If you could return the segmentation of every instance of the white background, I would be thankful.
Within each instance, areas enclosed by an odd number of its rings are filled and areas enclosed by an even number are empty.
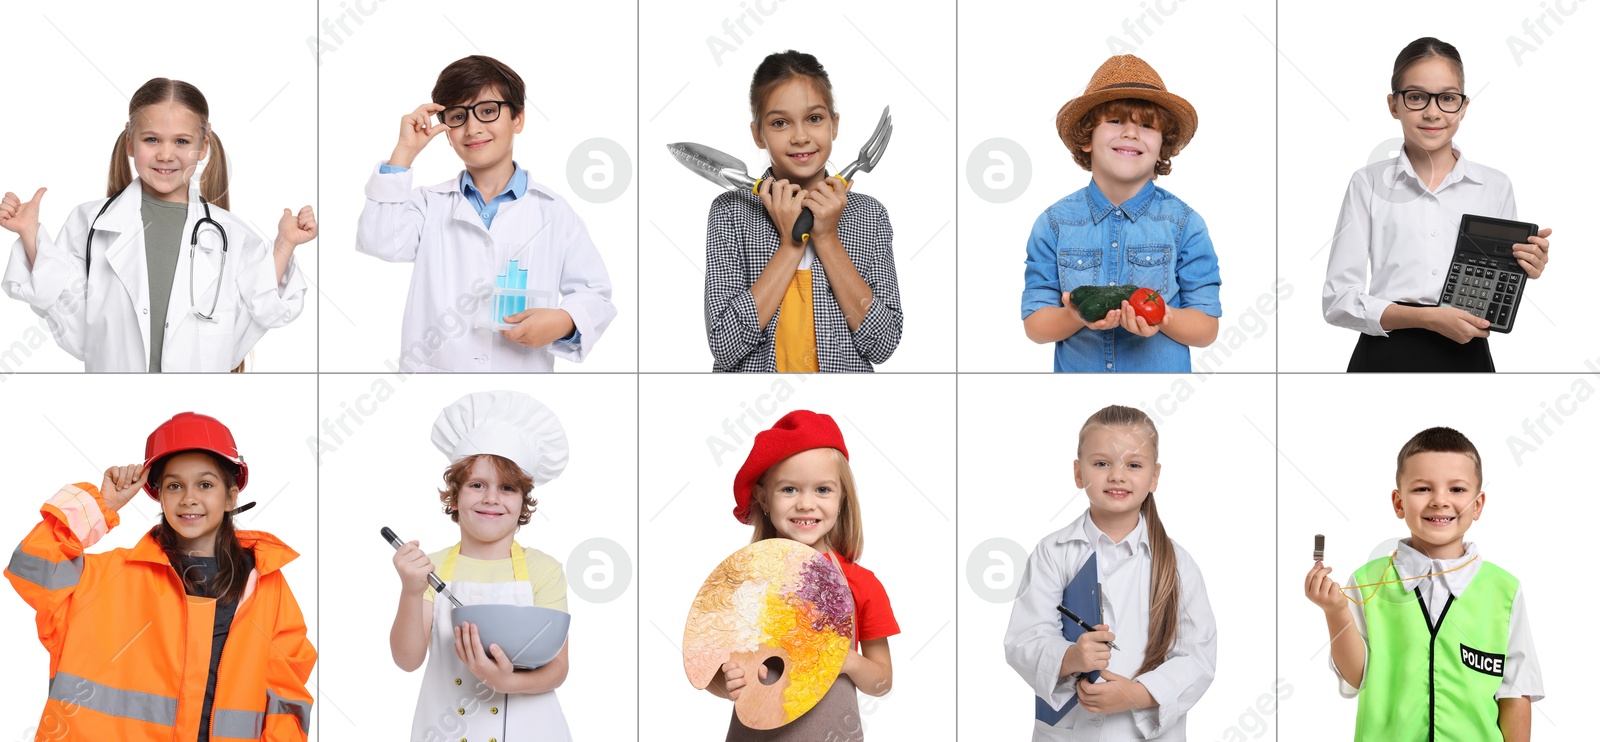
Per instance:
[[[230,429],[249,467],[249,479],[239,502],[257,501],[257,507],[237,517],[238,529],[269,531],[302,555],[282,570],[305,617],[311,642],[322,652],[318,624],[317,471],[302,442],[316,426],[315,380],[307,376],[228,377],[224,375],[93,376],[59,375],[12,376],[0,384],[9,429],[4,457],[8,494],[0,503],[0,541],[9,553],[40,520],[39,508],[64,485],[84,481],[98,487],[106,467],[142,463],[146,438],[156,427],[179,412],[192,411],[214,416]],[[48,654],[38,640],[34,613],[7,583],[0,596],[0,628],[8,670],[0,675],[0,740],[30,740],[44,705],[49,673]],[[118,511],[122,522],[89,551],[93,553],[133,547],[161,516],[158,503],[141,493]],[[318,701],[318,674],[307,684]]]
[[[491,56],[514,68],[526,83],[525,129],[516,137],[515,158],[532,179],[565,198],[583,220],[611,278],[618,314],[591,355],[580,365],[558,362],[561,371],[631,371],[637,366],[637,194],[632,187],[610,202],[592,203],[568,181],[568,158],[580,143],[599,136],[622,145],[636,177],[635,3],[621,0],[581,3],[539,2],[477,7],[394,0],[383,2],[322,3],[324,43],[321,68],[320,176],[329,197],[324,224],[327,317],[321,331],[321,369],[376,372],[388,371],[399,355],[401,320],[414,264],[389,263],[355,251],[355,226],[365,202],[364,188],[376,164],[392,154],[402,117],[427,101],[442,68],[472,53]],[[464,166],[446,141],[432,142],[413,162],[415,188],[455,179]]]
[[[7,12],[0,67],[14,73],[7,86],[7,114],[0,117],[0,141],[5,142],[0,167],[0,191],[11,191],[27,201],[40,186],[50,188],[42,201],[41,227],[55,237],[76,205],[105,198],[107,169],[114,140],[127,119],[128,98],[148,79],[166,77],[192,83],[207,97],[212,125],[228,154],[231,211],[252,226],[270,247],[282,209],[317,204],[316,66],[304,40],[312,33],[314,3],[298,0],[290,5],[228,5],[225,19],[194,7],[158,18],[149,7],[101,1],[57,5],[43,13]],[[0,303],[0,353],[15,351],[20,361],[8,357],[2,372],[83,371],[83,364],[56,346],[43,322],[26,304],[5,297]],[[253,371],[314,371],[318,310],[315,289],[310,290],[302,314],[289,325],[269,331],[256,346],[247,367]],[[319,239],[297,247],[294,257],[312,287],[318,286]],[[8,260],[14,233],[0,232]]]
[[[1411,435],[1436,425],[1454,427],[1473,441],[1482,458],[1486,499],[1482,517],[1470,527],[1465,540],[1478,544],[1483,559],[1501,566],[1521,581],[1548,697],[1533,705],[1533,739],[1577,739],[1589,725],[1587,708],[1600,688],[1573,638],[1587,635],[1591,621],[1576,607],[1593,605],[1585,587],[1593,548],[1574,537],[1600,513],[1592,499],[1577,491],[1600,431],[1592,398],[1600,384],[1597,376],[1532,375],[1471,380],[1451,378],[1375,380],[1362,376],[1287,376],[1280,380],[1281,458],[1278,473],[1280,498],[1277,570],[1279,671],[1296,689],[1283,708],[1282,739],[1309,739],[1318,730],[1353,732],[1358,702],[1341,698],[1328,661],[1326,623],[1302,591],[1315,533],[1326,535],[1325,562],[1342,583],[1365,562],[1388,555],[1409,530],[1393,513],[1390,496],[1395,487],[1395,456]],[[1349,399],[1371,400],[1371,407],[1383,410],[1382,426],[1374,427],[1366,416],[1350,417],[1343,409]],[[1466,406],[1444,400],[1494,401]]]
[[[632,739],[637,729],[634,676],[638,592],[631,588],[601,605],[585,600],[581,582],[601,589],[627,571],[637,578],[635,379],[611,375],[536,377],[500,375],[463,378],[434,375],[327,375],[321,379],[322,505],[322,550],[336,587],[326,596],[328,648],[320,663],[329,682],[323,690],[320,721],[325,739],[407,740],[424,669],[408,674],[394,666],[388,643],[399,595],[392,548],[378,533],[386,525],[404,540],[416,540],[429,553],[459,542],[460,528],[442,513],[438,495],[449,459],[430,442],[433,423],[441,410],[470,392],[509,389],[529,394],[555,411],[569,438],[569,462],[561,477],[536,490],[537,512],[515,537],[520,545],[545,552],[563,564],[569,586],[568,605],[574,619],[569,632],[571,666],[565,683],[556,692],[575,740]],[[616,548],[609,571],[603,559],[574,548],[595,538],[609,539]]]
[[[872,172],[861,174],[853,187],[883,202],[895,231],[894,254],[905,320],[901,343],[882,371],[953,371],[955,226],[952,152],[955,126],[954,3],[948,0],[905,5],[839,1],[755,0],[691,5],[647,1],[641,9],[640,107],[642,168],[650,195],[640,201],[640,266],[651,279],[642,286],[643,332],[640,368],[647,371],[706,371],[712,364],[704,328],[704,269],[707,214],[719,188],[683,167],[665,149],[668,143],[688,141],[709,145],[743,160],[753,178],[769,167],[770,155],[754,145],[750,132],[749,86],[756,68],[767,55],[793,48],[816,56],[830,75],[840,122],[828,169],[835,174],[856,158],[887,104],[895,130],[881,161]],[[709,40],[728,45],[713,53]]]
[[[649,729],[678,729],[683,739],[721,739],[732,715],[731,703],[691,686],[682,667],[681,642],[690,604],[708,574],[730,554],[748,544],[752,528],[733,518],[732,480],[752,448],[753,435],[797,408],[833,415],[844,436],[863,513],[865,550],[859,563],[877,575],[888,594],[902,633],[890,638],[895,686],[881,699],[857,693],[867,739],[950,740],[955,719],[954,653],[956,640],[951,589],[955,558],[950,548],[955,534],[953,380],[947,376],[858,377],[846,378],[796,375],[720,377],[698,376],[645,376],[641,389],[642,486],[640,496],[641,550],[654,558],[651,569],[642,575],[639,671],[642,682],[640,712]],[[714,445],[732,450],[714,457]]]
[[[1280,27],[1286,58],[1279,66],[1279,126],[1288,133],[1278,153],[1280,231],[1279,272],[1298,289],[1281,307],[1282,370],[1343,371],[1358,337],[1356,332],[1328,325],[1322,318],[1321,291],[1341,203],[1352,173],[1378,157],[1396,156],[1402,128],[1388,113],[1386,97],[1396,55],[1413,39],[1430,35],[1455,45],[1463,58],[1469,104],[1454,141],[1466,158],[1504,172],[1514,185],[1519,220],[1553,228],[1549,272],[1528,287],[1512,334],[1492,333],[1490,341],[1499,371],[1579,371],[1600,352],[1592,328],[1575,318],[1592,304],[1583,298],[1600,263],[1593,249],[1597,234],[1589,214],[1590,202],[1575,183],[1597,165],[1593,148],[1549,143],[1571,140],[1547,128],[1556,112],[1585,110],[1570,72],[1600,66],[1594,41],[1598,14],[1591,5],[1532,1],[1474,4],[1470,12],[1441,12],[1436,5],[1364,1],[1344,4],[1336,14],[1316,5],[1283,3]],[[1559,6],[1576,10],[1561,26],[1545,19],[1553,34],[1535,29],[1543,43],[1535,46],[1522,23]],[[1514,57],[1507,44],[1512,37],[1536,49]]]
[[[1042,539],[1068,525],[1088,508],[1087,500],[1073,482],[1072,467],[1082,422],[1105,405],[1118,404],[1142,408],[1155,420],[1160,438],[1159,513],[1173,541],[1187,550],[1202,571],[1218,630],[1217,676],[1187,717],[1187,738],[1195,741],[1224,739],[1274,686],[1271,622],[1274,598],[1262,555],[1270,553],[1274,511],[1272,482],[1274,419],[1269,375],[1117,376],[1102,380],[1093,392],[1061,396],[1054,379],[1035,376],[965,375],[959,382],[961,524],[958,546],[960,728],[962,739],[1026,739],[1034,727],[1032,690],[1005,661],[1003,642],[1012,604],[986,599],[978,588],[1014,591],[1030,554]],[[1051,400],[1048,415],[1024,416],[1044,400]],[[1228,455],[1218,456],[1217,443],[1226,441]],[[1257,715],[1247,723],[1272,723]]]
[[[1097,4],[1091,14],[1082,6],[1058,3],[1002,3],[963,7],[960,19],[960,137],[955,166],[960,182],[960,370],[965,371],[1051,371],[1053,345],[1036,345],[1024,334],[1020,311],[1027,241],[1033,222],[1054,202],[1088,185],[1091,176],[1075,163],[1053,124],[1060,106],[1081,94],[1094,71],[1113,54],[1132,53],[1151,64],[1170,90],[1194,105],[1200,122],[1195,137],[1173,161],[1173,173],[1154,181],[1194,208],[1205,220],[1220,264],[1222,313],[1211,371],[1271,371],[1274,367],[1274,245],[1273,2],[1214,3],[1122,0]],[[992,204],[975,194],[967,180],[969,157],[1005,171],[1005,160],[977,147],[997,137],[1020,145],[1032,174],[1024,193],[1007,203]],[[1299,297],[1314,285],[1296,281],[1288,291]],[[1010,164],[1013,184],[1022,170],[1021,157]],[[1190,358],[1198,371],[1203,350],[1193,349]]]

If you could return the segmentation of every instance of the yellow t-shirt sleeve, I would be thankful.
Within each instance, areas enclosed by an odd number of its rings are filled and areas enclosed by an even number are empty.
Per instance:
[[[534,588],[535,606],[568,612],[567,597],[567,584],[562,565],[552,557],[535,549],[525,549],[529,578]]]

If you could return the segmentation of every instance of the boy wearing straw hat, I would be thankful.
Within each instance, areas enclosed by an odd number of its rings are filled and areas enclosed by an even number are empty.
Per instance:
[[[1057,131],[1078,165],[1093,173],[1089,184],[1052,205],[1035,221],[1029,240],[1021,312],[1027,336],[1036,343],[1055,343],[1055,371],[1189,372],[1189,347],[1205,347],[1216,339],[1220,310],[1218,262],[1205,223],[1197,212],[1152,181],[1172,172],[1172,158],[1191,140],[1198,125],[1195,109],[1184,99],[1168,91],[1160,77],[1147,63],[1133,55],[1112,56],[1093,74],[1083,94],[1067,102],[1056,116]],[[1167,306],[1163,317],[1152,325],[1125,301],[1101,318],[1087,322],[1070,300],[1073,288],[1130,284],[1158,292]]]

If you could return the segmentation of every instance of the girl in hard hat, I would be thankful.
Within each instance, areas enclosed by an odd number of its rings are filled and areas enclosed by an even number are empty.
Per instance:
[[[212,417],[184,411],[164,423],[148,436],[143,463],[106,469],[99,488],[85,482],[65,486],[43,505],[42,518],[14,553],[5,574],[20,595],[37,611],[38,635],[50,655],[50,689],[35,740],[306,740],[312,701],[305,684],[316,658],[304,621],[281,568],[299,555],[268,532],[235,530],[233,516],[255,504],[236,505],[249,470],[228,428]],[[133,548],[90,554],[84,552],[120,523],[118,511],[142,489],[160,504],[162,518]]]
[[[752,740],[832,740],[850,742],[864,739],[855,690],[884,697],[892,688],[893,671],[888,639],[901,632],[885,589],[874,573],[856,563],[865,547],[862,513],[842,433],[831,416],[798,409],[779,419],[771,429],[759,433],[733,484],[735,518],[753,527],[751,543],[770,538],[787,538],[809,546],[836,562],[846,579],[854,602],[856,639],[840,673],[823,698],[801,717],[775,730],[748,729],[734,714],[726,737],[729,742]],[[767,666],[757,664],[753,674],[738,663],[726,662],[706,690],[736,701],[747,684],[767,679]]]
[[[551,662],[530,670],[516,670],[505,649],[480,637],[477,626],[454,621],[451,600],[437,598],[426,577],[433,571],[462,605],[497,604],[567,610],[565,579],[560,562],[539,550],[521,547],[513,537],[529,521],[537,505],[533,490],[548,485],[566,467],[568,446],[563,427],[550,408],[524,394],[505,390],[468,394],[441,412],[433,427],[432,441],[450,460],[439,496],[443,509],[460,528],[460,541],[447,549],[425,554],[415,540],[399,547],[393,560],[401,581],[401,597],[389,639],[395,664],[409,673],[427,661],[410,737],[413,741],[447,739],[558,742],[571,739],[555,690],[566,680],[569,650],[564,644]]]

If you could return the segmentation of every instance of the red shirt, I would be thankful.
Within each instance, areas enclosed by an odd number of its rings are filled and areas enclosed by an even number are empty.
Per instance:
[[[856,608],[857,636],[858,641],[867,641],[890,637],[901,632],[894,615],[889,598],[882,584],[872,572],[839,556],[839,563],[852,593]]]

